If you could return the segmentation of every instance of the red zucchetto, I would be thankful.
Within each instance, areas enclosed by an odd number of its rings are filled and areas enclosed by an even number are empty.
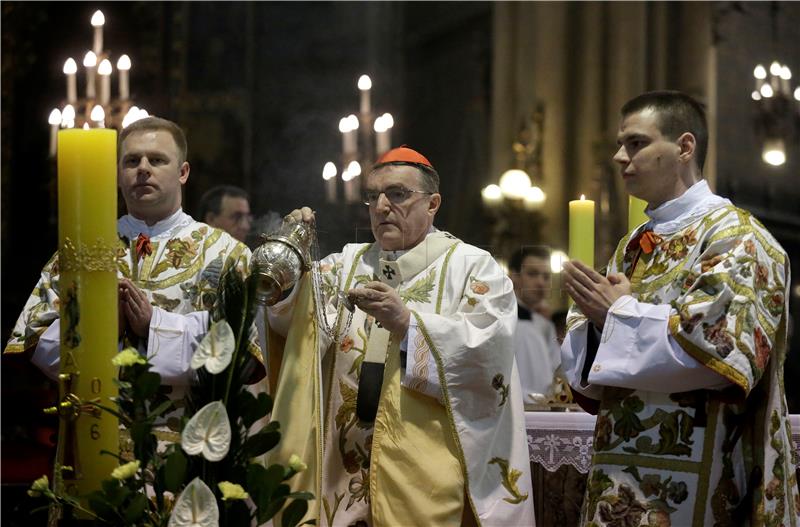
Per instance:
[[[404,145],[402,146],[388,151],[379,158],[373,167],[373,169],[378,168],[383,165],[391,163],[405,163],[423,165],[432,169],[434,168],[428,159],[418,152]]]

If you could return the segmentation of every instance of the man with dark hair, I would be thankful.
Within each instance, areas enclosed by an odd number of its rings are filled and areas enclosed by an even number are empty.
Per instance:
[[[172,399],[180,399],[192,378],[190,363],[194,351],[208,330],[211,315],[217,303],[217,292],[220,276],[232,268],[247,274],[250,256],[249,249],[224,232],[194,220],[182,211],[182,187],[188,180],[190,167],[186,159],[186,140],[182,130],[175,123],[156,117],[149,117],[131,124],[119,136],[118,184],[129,212],[116,223],[121,242],[117,248],[119,285],[120,340],[135,347],[149,359],[164,384],[170,386]],[[31,353],[31,361],[50,378],[56,379],[59,372],[60,344],[58,252],[43,268],[40,280],[26,304],[5,349],[5,353]],[[253,338],[250,345],[255,356],[261,357],[257,342]],[[167,433],[160,438],[175,440],[177,435]],[[109,350],[109,361],[115,350]]]
[[[583,524],[615,526],[622,504],[629,525],[731,526],[736,525],[797,525],[800,506],[783,380],[790,277],[788,255],[757,219],[711,192],[701,173],[707,133],[702,106],[678,92],[654,92],[637,97],[624,106],[618,136],[619,149],[614,156],[628,192],[647,201],[649,221],[630,232],[620,242],[604,276],[577,261],[564,264],[565,288],[576,303],[568,318],[568,333],[562,345],[562,364],[570,383],[588,408],[598,412],[593,459],[583,511]]]
[[[551,290],[550,250],[541,246],[525,246],[513,254],[509,263],[509,273],[514,285],[518,306],[517,310],[518,320],[514,336],[515,355],[520,374],[525,405],[541,404],[554,396],[554,383],[556,372],[561,362],[559,345],[556,339],[555,327],[547,315],[542,314],[543,309],[549,312],[549,308],[543,307]]]
[[[203,221],[212,226],[226,231],[239,241],[246,242],[253,221],[253,217],[250,210],[249,197],[246,191],[238,187],[230,185],[219,185],[208,190],[201,198],[199,210],[199,216]]]
[[[511,282],[490,254],[432,226],[443,197],[438,193],[438,177],[429,160],[411,148],[399,147],[384,154],[365,179],[364,203],[368,206],[374,243],[349,244],[321,261],[319,285],[325,296],[317,312],[306,287],[295,287],[291,296],[268,309],[270,328],[286,338],[272,418],[288,424],[270,460],[288,457],[293,451],[302,451],[309,467],[294,485],[299,489],[317,489],[317,507],[308,514],[321,526],[480,525],[532,526],[534,522],[523,405],[512,345],[516,306]],[[343,335],[313,332],[318,311],[330,327],[342,329]],[[307,206],[289,214],[296,221],[312,222],[315,216]],[[354,305],[351,324],[349,318],[345,298]]]

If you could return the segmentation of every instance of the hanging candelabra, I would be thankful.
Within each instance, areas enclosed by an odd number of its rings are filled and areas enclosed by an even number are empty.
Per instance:
[[[91,24],[94,28],[93,46],[85,55],[82,63],[85,74],[85,89],[83,98],[78,96],[78,65],[74,58],[70,57],[64,63],[63,70],[66,80],[66,99],[50,112],[48,120],[50,127],[50,144],[49,153],[52,158],[56,153],[56,139],[59,128],[123,128],[132,122],[147,116],[147,111],[134,105],[130,99],[129,76],[131,61],[127,54],[120,55],[116,61],[118,90],[116,99],[111,96],[111,79],[113,72],[110,52],[103,49],[103,29],[106,19],[101,11],[97,10],[91,18]]]
[[[800,87],[791,88],[792,73],[789,67],[781,64],[777,61],[773,61],[768,70],[760,63],[754,68],[755,88],[751,94],[751,98],[758,103],[758,114],[756,120],[757,133],[763,142],[762,155],[762,160],[766,163],[773,166],[782,166],[786,161],[786,142],[793,134],[796,123],[800,120]]]
[[[336,178],[339,173],[336,163],[329,161],[323,167],[322,176],[326,186],[326,198],[329,203],[336,203],[338,199],[338,179],[342,181],[344,203],[356,203],[360,202],[361,176],[363,168],[371,166],[375,159],[391,148],[391,130],[395,124],[391,114],[385,113],[376,117],[372,112],[371,97],[372,81],[368,75],[361,75],[357,84],[360,94],[359,115],[351,114],[341,119],[339,123],[339,130],[342,135],[341,178]]]

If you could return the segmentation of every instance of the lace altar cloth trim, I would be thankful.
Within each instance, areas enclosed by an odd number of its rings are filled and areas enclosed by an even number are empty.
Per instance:
[[[530,461],[538,464],[549,472],[554,472],[563,465],[570,465],[583,474],[588,472],[593,452],[592,446],[595,416],[582,412],[526,412],[525,417]],[[792,435],[799,457],[800,455],[800,415],[790,415]]]

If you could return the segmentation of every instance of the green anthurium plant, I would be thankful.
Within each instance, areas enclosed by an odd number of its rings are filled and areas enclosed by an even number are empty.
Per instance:
[[[272,399],[265,393],[252,394],[247,383],[256,377],[262,363],[255,357],[255,282],[253,278],[244,279],[234,268],[222,275],[216,307],[209,330],[193,355],[191,366],[195,371],[196,379],[184,401],[179,442],[167,443],[157,439],[156,427],[177,410],[175,404],[161,390],[161,376],[150,369],[152,365],[133,348],[124,349],[111,360],[119,368],[119,394],[113,405],[97,404],[101,409],[118,417],[132,444],[129,452],[103,453],[117,457],[121,463],[97,489],[86,496],[73,497],[65,493],[58,483],[60,471],[68,467],[55,466],[55,485],[44,476],[33,483],[27,494],[39,502],[34,510],[49,509],[50,524],[78,517],[99,525],[165,527],[200,526],[204,527],[261,525],[281,513],[281,527],[294,527],[302,521],[314,496],[308,492],[292,492],[287,482],[307,466],[294,454],[285,464],[265,466],[257,460],[277,445],[281,437],[279,422],[266,420],[272,409]]]

